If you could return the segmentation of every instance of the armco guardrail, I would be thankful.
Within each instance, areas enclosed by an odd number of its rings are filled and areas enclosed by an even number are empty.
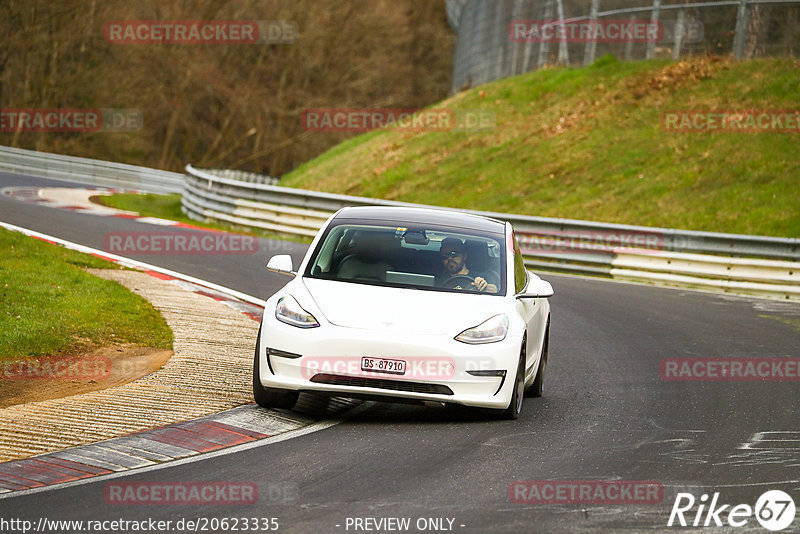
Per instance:
[[[60,180],[76,181],[100,186],[132,189],[155,193],[175,193],[183,191],[183,174],[131,165],[41,152],[10,147],[0,146],[0,171],[37,176]]]
[[[800,240],[624,225],[475,211],[469,212],[509,221],[515,226],[527,265],[534,269],[606,276],[614,278],[771,296],[800,299]],[[187,164],[186,175],[130,165],[0,146],[0,171],[10,172],[156,193],[183,192],[183,210],[194,219],[219,221],[295,235],[313,236],[331,213],[342,207],[362,205],[421,206],[416,204],[300,190],[276,186],[275,179],[243,171],[219,170],[198,170]]]
[[[528,266],[533,269],[605,276],[620,279],[720,290],[785,298],[800,298],[800,239],[790,239],[681,230],[507,214],[457,209],[508,221],[514,225]],[[202,170],[187,165],[182,209],[192,218],[227,222],[244,226],[312,237],[330,215],[340,207],[364,205],[422,206],[415,204],[286,188],[267,183],[232,179],[228,171]]]

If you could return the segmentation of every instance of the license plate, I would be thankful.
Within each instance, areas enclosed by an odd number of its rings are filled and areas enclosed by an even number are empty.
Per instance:
[[[372,372],[392,374],[396,374],[400,375],[405,374],[407,365],[406,361],[381,358],[362,357],[361,364],[361,368],[363,371]]]

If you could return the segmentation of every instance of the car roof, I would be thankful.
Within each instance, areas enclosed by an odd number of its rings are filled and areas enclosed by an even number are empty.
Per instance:
[[[428,224],[503,234],[505,230],[505,223],[495,219],[452,210],[428,208],[384,206],[366,206],[362,207],[344,207],[336,213],[335,221],[342,219],[378,222],[382,223],[389,222],[396,224]]]

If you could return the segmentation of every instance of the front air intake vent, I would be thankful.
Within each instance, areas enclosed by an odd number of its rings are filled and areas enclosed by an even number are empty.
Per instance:
[[[452,391],[448,386],[437,384],[431,384],[400,380],[391,380],[379,378],[373,378],[355,377],[322,373],[318,373],[310,379],[311,382],[354,387],[361,387],[382,389],[426,394],[453,395]]]

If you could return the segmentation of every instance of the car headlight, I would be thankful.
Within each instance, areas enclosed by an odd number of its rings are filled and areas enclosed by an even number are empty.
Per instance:
[[[509,324],[508,316],[501,314],[492,317],[475,327],[465,330],[455,337],[456,340],[470,344],[478,344],[498,342],[503,340],[506,336]]]
[[[275,312],[275,317],[280,321],[290,325],[302,328],[310,328],[320,326],[314,316],[301,307],[297,301],[290,295],[286,295],[279,300]]]

